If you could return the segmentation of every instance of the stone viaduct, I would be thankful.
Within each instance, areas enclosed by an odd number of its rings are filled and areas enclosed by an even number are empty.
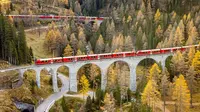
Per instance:
[[[136,89],[136,68],[137,66],[142,60],[147,59],[152,59],[157,63],[159,63],[159,61],[164,69],[165,67],[165,62],[167,58],[168,57],[174,54],[171,52],[167,54],[161,54],[151,55],[141,56],[129,57],[119,58],[99,60],[83,61],[74,62],[66,63],[53,64],[45,65],[35,65],[27,67],[16,68],[4,70],[4,71],[13,70],[19,70],[21,78],[22,77],[23,77],[24,72],[31,69],[31,70],[35,70],[36,74],[36,82],[38,87],[40,87],[40,73],[42,69],[47,69],[52,76],[53,86],[54,93],[59,91],[57,84],[57,71],[59,67],[64,66],[68,67],[69,71],[69,80],[70,84],[69,85],[70,91],[77,92],[77,76],[79,69],[83,66],[87,64],[94,64],[98,66],[100,68],[101,72],[101,89],[104,90],[105,90],[107,83],[107,73],[109,66],[115,62],[119,62],[118,61],[127,63],[129,67],[130,71],[130,83],[129,88],[133,91],[137,90]],[[1,70],[0,72],[2,72]]]

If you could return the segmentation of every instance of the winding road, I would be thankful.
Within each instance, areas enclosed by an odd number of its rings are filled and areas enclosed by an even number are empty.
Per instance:
[[[61,74],[60,75],[59,73],[58,78],[61,79],[62,85],[60,92],[55,93],[51,95],[46,99],[36,108],[36,112],[46,112],[47,109],[47,111],[48,112],[48,109],[50,109],[50,107],[55,103],[53,102],[63,97],[63,94],[64,96],[67,91],[68,93],[69,87],[69,79],[65,76]]]

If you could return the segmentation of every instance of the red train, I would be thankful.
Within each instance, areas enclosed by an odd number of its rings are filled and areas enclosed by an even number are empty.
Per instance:
[[[19,18],[23,19],[32,18],[42,19],[43,21],[43,19],[47,20],[48,19],[54,20],[67,19],[74,18],[76,20],[88,20],[93,21],[97,20],[102,21],[107,18],[105,17],[93,17],[79,16],[64,16],[50,15],[6,15],[6,16],[14,18]]]
[[[134,51],[130,52],[123,52],[115,53],[99,54],[86,55],[78,56],[62,57],[53,58],[41,59],[37,59],[35,62],[36,65],[43,65],[47,64],[60,63],[75,62],[79,61],[96,60],[106,59],[121,58],[128,57],[141,56],[150,55],[163,54],[171,52],[176,52],[177,50],[184,51],[189,48],[193,47],[197,47],[200,45],[195,45],[193,46],[188,46],[178,47],[168,48],[158,49],[146,50],[142,50],[135,52]]]

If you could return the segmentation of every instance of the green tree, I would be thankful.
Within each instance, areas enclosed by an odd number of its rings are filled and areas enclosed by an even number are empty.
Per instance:
[[[86,102],[85,107],[85,111],[88,112],[92,112],[92,101],[90,96],[88,96]]]
[[[131,91],[128,87],[127,92],[127,101],[130,102],[131,100]]]
[[[62,97],[62,103],[61,101],[62,108],[64,112],[70,112],[70,111],[69,107],[68,107],[64,97]]]
[[[113,95],[116,101],[116,105],[120,106],[121,104],[121,94],[120,87],[117,83],[117,86],[115,90],[114,91]]]
[[[29,55],[27,54],[30,53],[26,51],[28,51],[27,48],[26,38],[23,25],[21,23],[19,26],[18,38],[19,40],[18,39],[19,45],[20,45],[18,51],[19,49],[19,60],[21,64],[24,64],[28,62]]]
[[[101,90],[101,88],[98,88],[96,91],[95,95],[96,99],[96,105],[100,106],[104,100],[104,92],[105,91]]]

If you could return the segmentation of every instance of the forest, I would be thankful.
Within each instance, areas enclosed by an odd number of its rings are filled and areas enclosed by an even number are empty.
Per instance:
[[[199,1],[191,0],[193,1],[185,0],[138,0],[134,1],[128,0],[118,1],[120,0],[105,1],[105,6],[99,10],[93,7],[98,6],[98,4],[94,4],[95,1],[84,0],[82,4],[92,4],[87,6],[81,5],[81,14],[72,8],[76,14],[85,15],[89,15],[93,12],[86,12],[88,7],[95,9],[91,11],[98,11],[100,15],[106,16],[108,13],[110,18],[111,19],[105,20],[99,27],[95,21],[89,29],[86,20],[85,25],[81,25],[77,24],[72,20],[65,22],[66,26],[62,29],[51,30],[47,32],[46,39],[46,43],[53,43],[48,46],[49,52],[53,52],[53,48],[57,51],[57,55],[64,56],[79,55],[92,54],[107,53],[137,50],[141,50],[161,48],[178,47],[199,44],[200,35],[200,12]],[[184,110],[189,111],[192,106],[193,99],[193,95],[199,94],[200,91],[199,84],[200,83],[198,69],[199,49],[192,48],[184,52],[177,51],[173,57],[169,57],[166,62],[166,69],[162,70],[159,63],[156,64],[152,59],[144,60],[139,64],[144,67],[144,71],[141,75],[137,74],[137,90],[133,95],[137,103],[132,103],[129,110],[134,112],[134,108],[138,111],[154,111],[157,109],[156,104],[161,101],[166,102],[166,99],[170,99],[175,102],[175,111],[180,112]],[[113,108],[117,109],[127,101],[129,80],[129,68],[127,64],[122,62],[117,62],[110,66],[107,74],[108,76],[108,80],[106,92],[105,99],[101,99],[104,103],[98,107],[93,107],[99,109],[102,105],[108,111],[114,110]],[[89,84],[92,85],[97,80],[92,78],[100,74],[97,66],[96,70],[99,72],[90,72],[95,70],[92,65],[86,65],[78,72],[78,77],[86,76]],[[56,46],[61,38],[65,40],[61,45],[63,50]],[[139,105],[144,107],[141,109],[136,107]],[[93,104],[90,105],[97,105],[93,99]],[[112,102],[106,102],[107,98]],[[78,78],[78,79],[81,84],[81,78]],[[187,104],[191,102],[191,107]],[[55,35],[52,37],[53,31]],[[54,26],[54,23],[50,24]],[[180,90],[180,85],[182,89]]]
[[[56,27],[58,22],[53,21],[48,25],[49,29],[45,31],[45,40],[42,45],[46,52],[60,57],[69,56],[74,56],[91,54],[110,53],[128,51],[134,51],[161,48],[178,47],[192,45],[198,45],[200,38],[200,0],[112,0],[50,0],[48,4],[52,4],[56,7],[61,7],[71,11],[71,15],[97,16],[110,17],[103,21],[99,26],[96,20],[93,24],[86,20],[84,24],[78,22],[73,19],[60,21],[65,26],[61,28]],[[87,112],[100,111],[106,111],[110,112],[123,110],[129,112],[149,112],[159,110],[164,111],[157,104],[164,103],[164,110],[168,110],[176,112],[189,112],[191,111],[198,112],[200,108],[196,104],[200,103],[199,99],[200,91],[200,49],[191,48],[183,52],[178,51],[173,55],[166,59],[166,68],[162,69],[160,64],[151,59],[147,59],[140,62],[137,68],[137,89],[134,93],[129,90],[130,67],[124,62],[114,62],[109,68],[107,74],[108,83],[105,91],[100,90],[101,74],[100,70],[96,65],[88,64],[82,67],[78,72],[77,79],[79,82],[79,92],[85,94],[90,90],[95,90],[95,97],[87,97],[87,101],[83,104],[81,99],[72,99],[63,97],[52,107],[51,111],[83,111]],[[26,42],[26,36],[23,24],[29,26],[26,21],[16,22],[11,18],[5,19],[2,14],[0,18],[0,32],[1,36],[0,40],[0,58],[8,61],[13,64],[17,65],[22,64],[31,63],[34,58],[34,51],[37,49],[32,49]],[[32,10],[32,8],[28,8],[28,12],[24,11],[18,11],[18,13],[26,14],[27,13],[40,14],[44,12]],[[42,1],[38,0],[35,4],[39,7],[47,2],[47,0]],[[77,103],[75,107],[66,102]],[[43,24],[48,24],[44,22],[39,21]],[[67,69],[64,73],[68,74]],[[30,6],[33,4],[28,2]],[[170,102],[173,104],[168,104]]]

